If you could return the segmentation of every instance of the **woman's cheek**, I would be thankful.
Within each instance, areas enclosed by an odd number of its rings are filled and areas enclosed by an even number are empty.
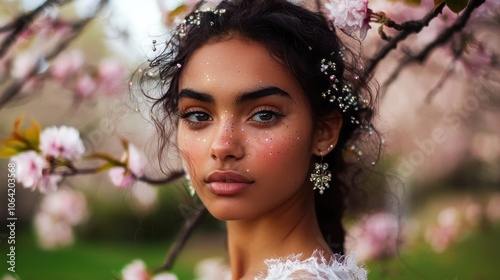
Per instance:
[[[202,155],[206,154],[208,142],[206,138],[196,132],[186,135],[188,134],[180,134],[178,138],[179,149],[180,149],[184,162],[191,168],[196,169],[200,162],[204,162],[203,161]]]
[[[279,133],[273,133],[260,138],[255,139],[251,148],[252,152],[248,155],[253,158],[254,165],[260,169],[267,170],[274,170],[280,167],[287,166],[296,154],[294,152],[297,147],[297,141],[292,139],[291,137],[281,136],[275,136]]]

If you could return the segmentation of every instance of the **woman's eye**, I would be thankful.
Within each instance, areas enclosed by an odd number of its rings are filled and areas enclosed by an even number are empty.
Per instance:
[[[210,121],[212,120],[211,116],[203,112],[189,112],[191,113],[186,113],[181,115],[181,118],[193,123],[197,123],[201,122]]]
[[[253,121],[262,122],[271,122],[277,120],[279,116],[276,112],[270,111],[262,111],[253,115],[252,118]]]

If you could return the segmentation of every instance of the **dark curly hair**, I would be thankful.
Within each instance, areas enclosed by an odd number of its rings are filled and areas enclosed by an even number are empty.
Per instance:
[[[207,43],[238,36],[252,40],[265,46],[276,59],[283,63],[298,81],[306,94],[312,107],[313,119],[318,121],[336,111],[341,112],[343,121],[337,144],[333,151],[322,159],[328,163],[333,175],[332,186],[323,195],[315,194],[315,205],[318,222],[323,235],[334,253],[344,253],[344,246],[345,233],[342,221],[347,206],[360,188],[357,179],[363,168],[363,160],[359,160],[354,144],[358,142],[366,142],[367,137],[376,132],[371,125],[373,114],[373,106],[376,99],[369,85],[370,77],[364,73],[360,57],[343,43],[332,24],[321,14],[283,0],[224,0],[211,10],[202,11],[203,1],[199,3],[191,13],[186,16],[184,23],[180,24],[167,42],[164,51],[149,63],[149,68],[141,78],[142,90],[154,103],[151,109],[151,114],[159,132],[159,144],[162,151],[168,145],[178,123],[178,107],[179,81],[182,71],[182,67],[194,52]],[[321,94],[332,88],[332,78],[320,70],[324,60],[334,62],[336,66],[335,73],[337,88],[350,87],[351,93],[360,106],[345,106],[339,102],[331,102]],[[147,87],[151,81],[150,76],[158,76],[160,81],[161,95],[156,97]],[[339,90],[336,97],[345,97],[346,93]]]

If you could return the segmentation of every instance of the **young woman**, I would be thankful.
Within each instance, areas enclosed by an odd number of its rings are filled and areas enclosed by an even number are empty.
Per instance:
[[[213,216],[227,222],[228,246],[232,279],[365,279],[367,272],[348,257],[342,261],[335,254],[343,254],[344,232],[342,221],[347,200],[356,186],[352,180],[356,163],[349,160],[354,142],[373,132],[370,123],[372,115],[372,100],[362,68],[355,64],[356,59],[341,42],[331,24],[322,15],[283,0],[231,0],[221,2],[209,10],[204,10],[201,3],[179,26],[163,53],[150,63],[152,70],[157,70],[164,86],[161,97],[157,98],[153,110],[162,140],[166,141],[172,129],[177,128],[176,143],[197,195]]]

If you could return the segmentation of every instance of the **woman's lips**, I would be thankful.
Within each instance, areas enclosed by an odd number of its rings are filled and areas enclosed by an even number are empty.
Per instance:
[[[220,195],[233,195],[238,194],[246,190],[253,182],[252,180],[237,172],[233,171],[215,171],[210,173],[206,180],[208,188],[215,194]]]

